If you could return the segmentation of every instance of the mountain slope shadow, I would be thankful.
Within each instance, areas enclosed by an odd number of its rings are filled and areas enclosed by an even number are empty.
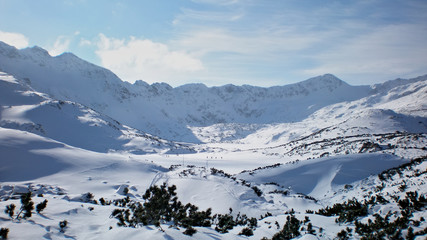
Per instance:
[[[261,170],[253,172],[252,174],[246,173],[240,174],[239,178],[260,183],[276,182],[286,187],[290,187],[297,192],[314,196],[319,196],[330,190],[334,186],[339,185],[350,184],[381,172],[384,170],[406,163],[401,158],[393,155],[379,154],[357,154],[355,155],[331,157],[322,159],[316,159],[308,160],[294,164],[282,165],[274,169]]]
[[[1,164],[0,169],[0,182],[13,181],[24,181],[31,180],[46,176],[51,175],[71,167],[71,164],[62,161],[50,156],[39,154],[34,150],[46,149],[61,148],[65,145],[55,142],[45,141],[41,138],[39,139],[31,137],[25,139],[11,138],[5,137],[5,135],[10,135],[11,130],[2,130],[0,140],[0,150],[1,154],[0,161]]]

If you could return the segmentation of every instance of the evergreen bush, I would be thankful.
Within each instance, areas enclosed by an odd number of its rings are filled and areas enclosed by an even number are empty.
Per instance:
[[[284,225],[282,230],[274,235],[272,239],[273,240],[281,240],[292,239],[301,235],[299,231],[301,223],[294,215],[289,215],[291,216],[287,216],[287,221]]]
[[[47,202],[46,198],[44,201],[36,205],[36,212],[39,213],[45,209],[47,205],[48,200]]]
[[[1,228],[0,231],[0,239],[7,239],[9,231],[9,229],[7,228]]]
[[[61,221],[59,222],[60,232],[63,233],[65,232],[65,228],[67,227],[68,223],[68,221],[66,220]]]
[[[9,217],[13,218],[14,214],[14,211],[16,206],[13,204],[8,205],[6,206],[6,210],[4,212],[9,215]]]

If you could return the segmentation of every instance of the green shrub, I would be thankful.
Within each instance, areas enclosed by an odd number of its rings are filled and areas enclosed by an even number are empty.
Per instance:
[[[9,217],[13,218],[14,214],[14,211],[16,206],[13,204],[9,204],[11,205],[7,205],[6,208],[5,213],[9,215]]]
[[[279,232],[274,235],[272,239],[273,240],[292,239],[301,235],[299,231],[301,223],[301,221],[300,221],[292,215],[288,216],[287,217],[287,221],[283,227],[283,229]]]
[[[247,227],[246,227],[244,228],[243,228],[241,232],[240,231],[239,235],[249,236],[252,236],[253,234],[253,230],[251,228]]]
[[[0,231],[0,239],[7,239],[9,231],[9,229],[7,228],[1,228]]]
[[[197,230],[190,226],[189,225],[183,233],[186,235],[192,236],[193,235],[197,232]]]
[[[47,205],[48,200],[47,202],[46,198],[44,201],[36,205],[36,212],[39,213],[45,209]]]
[[[61,221],[59,222],[60,232],[63,233],[65,232],[65,228],[67,227],[68,223],[68,221],[66,220]]]
[[[28,218],[32,216],[32,210],[34,210],[34,202],[32,202],[31,196],[31,192],[24,193],[26,194],[21,195],[21,208],[16,218],[18,219],[20,217],[21,213],[24,213],[23,218]]]

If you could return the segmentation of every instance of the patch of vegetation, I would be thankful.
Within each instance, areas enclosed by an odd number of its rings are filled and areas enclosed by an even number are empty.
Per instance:
[[[0,239],[7,239],[9,231],[9,229],[7,228],[1,228],[0,231]]]
[[[248,174],[253,175],[258,171],[268,169],[276,168],[282,165],[281,163],[276,163],[276,164],[260,167],[256,168],[252,170],[244,170],[240,172],[241,174],[246,173],[250,173]]]
[[[197,231],[196,229],[190,226],[188,226],[184,232],[183,233],[183,234],[191,236],[194,235]]]
[[[32,216],[32,210],[34,210],[34,203],[31,198],[31,192],[28,192],[22,195],[21,196],[21,206],[20,211],[16,217],[16,219],[20,218],[21,214],[23,213],[22,219],[23,218],[28,218]]]
[[[281,231],[280,231],[273,236],[272,240],[292,239],[301,235],[300,231],[299,231],[301,223],[301,221],[297,219],[294,215],[289,215],[291,216],[287,216],[287,221],[284,225]]]
[[[239,234],[239,235],[248,236],[248,237],[253,235],[253,230],[251,228],[247,227],[243,228]]]
[[[6,210],[4,212],[9,215],[10,218],[13,218],[14,214],[14,211],[16,207],[14,204],[11,204],[6,206]]]
[[[414,232],[412,226],[410,225],[419,226],[421,221],[425,221],[423,218],[417,221],[411,219],[414,213],[420,211],[424,211],[427,205],[427,200],[423,195],[419,195],[418,192],[406,192],[406,197],[403,199],[396,199],[398,205],[400,209],[400,214],[388,212],[384,217],[378,214],[373,214],[374,220],[368,219],[366,223],[359,222],[359,217],[368,216],[368,211],[370,207],[380,204],[390,203],[380,195],[372,196],[370,200],[364,202],[363,204],[354,199],[343,203],[334,204],[333,207],[328,207],[319,210],[315,213],[326,216],[339,216],[336,220],[337,223],[354,223],[354,232],[358,234],[363,239],[404,239],[402,234],[406,229],[406,239],[413,239],[417,236],[421,236],[427,234],[427,228],[421,231]],[[348,227],[337,234],[337,239],[352,239],[352,229]],[[392,215],[397,216],[393,221],[389,221]]]
[[[21,195],[20,199],[21,203],[21,206],[19,211],[15,218],[15,219],[19,219],[23,218],[24,219],[29,218],[32,216],[32,212],[34,209],[34,202],[33,202],[31,197],[32,193],[30,191],[26,193]],[[14,204],[9,204],[4,211],[12,220],[15,215],[15,211],[16,207]],[[48,200],[47,202],[46,198],[44,201],[36,205],[36,212],[39,213],[43,211],[46,208]]]
[[[62,220],[64,221],[60,221],[58,225],[59,225],[60,231],[62,233],[64,233],[66,228],[68,224],[68,221],[66,220]]]
[[[252,230],[257,226],[257,222],[256,218],[249,218],[245,215],[237,214],[235,219],[231,214],[232,208],[229,214],[218,214],[211,216],[211,209],[209,208],[205,211],[199,211],[197,206],[189,203],[184,205],[178,199],[175,185],[167,187],[165,183],[159,187],[157,186],[152,186],[147,190],[143,196],[144,202],[139,202],[132,200],[128,197],[121,199],[115,200],[111,203],[122,208],[116,209],[110,215],[118,220],[117,226],[128,227],[137,227],[143,225],[153,225],[161,229],[161,224],[173,223],[174,226],[186,228],[184,234],[192,236],[196,231],[195,227],[210,227],[214,224],[216,230],[221,233],[226,233],[236,225],[246,226]]]
[[[48,200],[47,202],[46,198],[44,201],[36,205],[36,212],[39,213],[41,212],[46,208]]]
[[[402,171],[407,170],[413,170],[413,167],[418,165],[427,160],[427,156],[422,156],[424,157],[417,158],[412,160],[408,163],[406,163],[394,168],[391,168],[382,172],[379,175],[378,173],[378,178],[382,181],[384,181],[388,179],[392,179],[394,175],[398,174],[401,175],[402,175]],[[424,173],[416,173],[418,176],[422,174],[425,174],[427,171],[422,172]]]
[[[352,238],[352,232],[353,230],[351,228],[347,227],[348,228],[344,229],[337,233],[336,239],[339,240],[348,240]]]
[[[97,200],[94,199],[94,197],[95,197],[93,193],[88,192],[84,194],[83,193],[80,199],[81,201],[85,203],[89,203],[98,204]]]
[[[227,233],[229,229],[230,230],[239,225],[244,226],[248,225],[249,229],[253,230],[256,228],[257,224],[257,219],[255,218],[248,218],[245,214],[241,215],[239,212],[235,218],[233,218],[232,214],[232,210],[230,207],[230,212],[227,214],[217,214],[213,216],[213,223],[216,224],[215,229],[217,231],[221,233]]]
[[[398,204],[401,209],[402,210],[406,210],[412,212],[416,211],[420,211],[426,207],[427,205],[427,199],[422,195],[420,195],[419,197],[418,192],[406,192],[406,196],[405,199],[402,199],[398,201]]]
[[[254,190],[255,194],[259,197],[261,197],[263,193],[257,186],[252,186],[251,188]]]
[[[210,168],[212,176],[213,175],[218,175],[229,178],[232,178],[232,175],[227,173],[222,170],[214,168]]]
[[[327,207],[323,209],[319,209],[316,213],[317,214],[327,216],[339,216],[336,220],[337,223],[353,222],[355,220],[359,217],[363,217],[368,215],[368,204],[366,203],[361,203],[357,200],[356,199],[352,199],[347,201],[343,203],[337,203],[335,204],[331,207]]]
[[[427,234],[427,228],[417,231],[413,228],[421,226],[421,222],[426,221],[423,217],[414,220],[414,215],[419,215],[419,212],[425,212],[427,205],[427,200],[425,194],[420,194],[416,191],[407,191],[405,197],[400,197],[397,195],[389,195],[389,193],[381,193],[388,183],[385,181],[392,180],[391,186],[397,186],[401,192],[405,192],[411,184],[405,179],[413,177],[418,177],[423,174],[427,173],[424,169],[416,169],[414,168],[426,160],[427,157],[421,157],[395,168],[384,171],[378,175],[381,182],[375,189],[378,194],[369,197],[364,195],[365,200],[359,201],[355,198],[342,203],[338,203],[319,210],[315,213],[324,216],[332,216],[336,217],[336,223],[341,224],[345,223],[349,226],[337,233],[335,239],[352,239],[356,237],[362,239],[413,239],[419,236],[423,236]],[[396,206],[399,207],[399,211],[389,212],[386,215],[377,213],[372,215],[368,212],[374,211],[374,206],[389,204],[393,204],[393,200]],[[386,199],[384,194],[388,195],[390,199]],[[308,209],[307,213],[312,213],[314,212]],[[347,186],[347,191],[351,188]]]

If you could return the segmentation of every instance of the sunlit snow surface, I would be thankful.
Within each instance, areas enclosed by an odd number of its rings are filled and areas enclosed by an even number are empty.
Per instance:
[[[427,76],[406,80],[399,79],[372,86],[353,87],[330,75],[325,75],[296,84],[282,87],[262,88],[230,85],[213,88],[195,84],[174,88],[164,84],[124,83],[109,71],[87,63],[69,53],[52,59],[43,49],[33,48],[19,51],[1,45],[0,50],[0,69],[9,73],[0,72],[0,203],[0,209],[11,203],[19,206],[18,194],[30,190],[34,192],[35,204],[48,199],[48,206],[42,214],[35,214],[28,220],[12,221],[0,210],[0,227],[10,228],[10,239],[190,239],[180,230],[163,225],[164,233],[152,225],[135,229],[118,227],[110,214],[115,207],[83,203],[80,199],[83,193],[92,192],[97,200],[102,197],[108,200],[124,198],[123,188],[128,188],[130,198],[142,201],[142,195],[149,186],[165,183],[177,186],[178,197],[182,202],[196,204],[202,211],[211,207],[214,213],[228,213],[230,207],[235,215],[239,212],[258,218],[268,212],[274,215],[260,220],[251,239],[271,238],[279,229],[274,225],[277,220],[281,227],[286,220],[285,212],[294,209],[299,219],[304,219],[307,210],[316,210],[348,199],[369,197],[380,183],[376,175],[384,170],[406,163],[411,159],[427,155]],[[425,175],[407,179],[404,171],[401,178],[395,178],[383,191],[389,195],[404,196],[398,187],[404,180],[409,190],[426,194]],[[334,218],[310,214],[310,218],[316,229],[327,229],[319,239],[332,239],[344,226],[337,225]],[[237,227],[223,235],[210,228],[199,228],[193,239],[247,239],[238,235],[243,227]],[[70,223],[64,234],[59,231],[58,222],[66,220]],[[376,208],[374,212],[385,212],[393,208],[387,205]],[[211,168],[219,169],[230,175],[212,174]],[[261,197],[254,194],[253,185],[262,190]],[[301,239],[317,239],[314,235],[305,234]],[[426,171],[426,162],[417,167],[419,171]]]
[[[65,145],[27,132],[0,128],[0,145],[3,166],[0,170],[2,196],[12,193],[11,188],[15,187],[15,193],[26,191],[28,186],[36,193],[43,193],[49,204],[43,215],[35,215],[31,221],[13,222],[7,221],[6,216],[0,219],[3,225],[11,229],[10,237],[17,236],[24,238],[47,236],[54,238],[61,238],[65,236],[58,232],[58,222],[66,219],[71,223],[65,235],[79,239],[96,238],[113,239],[123,235],[133,238],[147,237],[162,238],[169,235],[175,239],[186,239],[185,234],[169,228],[164,234],[153,227],[144,227],[140,229],[117,228],[115,220],[108,218],[114,207],[79,203],[79,196],[89,191],[98,198],[115,199],[123,197],[121,187],[130,188],[130,196],[138,199],[151,184],[160,184],[164,182],[177,185],[179,199],[184,202],[190,202],[204,209],[211,207],[214,212],[226,213],[230,207],[235,211],[245,213],[250,216],[258,217],[268,212],[278,215],[273,219],[282,220],[281,214],[291,208],[302,213],[307,209],[318,209],[322,205],[302,198],[284,197],[268,194],[258,198],[253,191],[227,178],[213,175],[203,167],[193,167],[194,175],[183,176],[179,174],[182,167],[170,172],[167,168],[170,164],[179,164],[183,161],[187,164],[209,165],[234,172],[247,167],[246,163],[255,162],[256,154],[244,153],[239,157],[253,160],[238,160],[228,159],[213,161],[199,160],[178,156],[146,156],[111,153],[97,153]],[[276,182],[284,186],[290,186],[295,192],[310,193],[321,199],[323,194],[331,195],[333,186],[356,182],[382,170],[406,162],[397,157],[379,154],[361,154],[352,156],[324,158],[319,161],[310,160],[295,164],[286,164],[281,167],[266,171],[260,170],[253,175],[239,174],[236,178],[244,178],[250,182],[259,183]],[[200,228],[196,236],[203,239],[209,239],[211,235],[221,239],[235,239],[239,227],[227,234],[220,234],[209,228]],[[276,230],[268,228],[266,224],[261,224],[253,239],[272,235]],[[262,166],[267,157],[258,154],[258,164],[252,163],[251,167]],[[203,159],[207,154],[192,154]],[[35,201],[40,202],[44,199],[35,197]],[[22,230],[28,235],[19,235]],[[113,226],[113,230],[108,230],[109,226]],[[313,222],[318,217],[312,216]],[[156,161],[161,157],[164,161]],[[3,208],[6,202],[1,202]],[[89,207],[95,208],[90,212]]]

